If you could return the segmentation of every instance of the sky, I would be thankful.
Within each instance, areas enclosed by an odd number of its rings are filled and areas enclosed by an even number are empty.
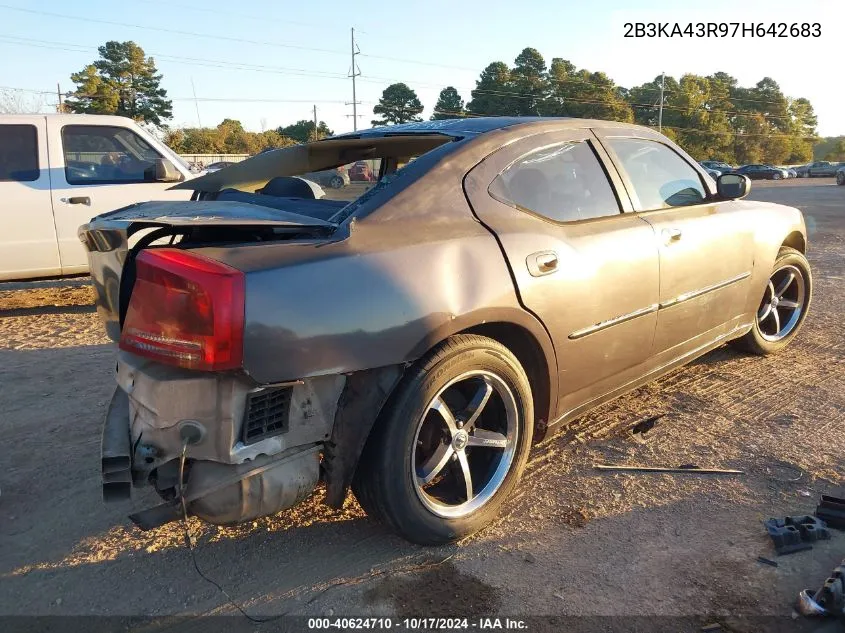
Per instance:
[[[65,92],[74,88],[69,76],[97,58],[96,48],[108,40],[133,40],[154,57],[174,106],[174,126],[216,125],[225,118],[239,119],[247,129],[257,131],[312,118],[315,104],[318,116],[336,133],[352,130],[352,83],[349,78],[352,28],[361,54],[355,57],[361,74],[357,82],[358,128],[371,127],[372,109],[386,85],[401,80],[417,91],[428,118],[442,88],[452,84],[467,101],[480,71],[494,60],[510,64],[524,47],[535,47],[549,63],[554,56],[568,59],[578,67],[607,73],[618,85],[629,87],[647,82],[664,72],[677,78],[685,73],[708,74],[724,70],[749,87],[767,75],[779,83],[786,96],[809,98],[819,118],[818,132],[824,136],[845,135],[845,80],[841,39],[845,34],[845,0],[520,0],[415,1],[323,0],[316,1],[224,0],[81,0],[71,3],[54,0],[0,0],[0,87],[44,91],[28,93],[47,111],[56,103],[56,84]],[[675,22],[820,23],[820,38],[631,39],[623,37],[626,22]]]

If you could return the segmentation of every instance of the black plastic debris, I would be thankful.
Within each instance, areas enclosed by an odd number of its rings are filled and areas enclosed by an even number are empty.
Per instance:
[[[800,614],[807,616],[835,616],[845,618],[845,560],[841,565],[835,568],[818,591],[806,590],[800,592],[796,607]]]
[[[845,531],[845,499],[827,495],[822,495],[820,502],[816,509],[815,514],[818,518],[823,520],[828,526]]]
[[[812,543],[824,539],[829,539],[830,535],[823,521],[813,516],[789,516],[782,519],[769,519],[763,523],[773,541],[777,554],[783,555],[805,550],[812,549]]]

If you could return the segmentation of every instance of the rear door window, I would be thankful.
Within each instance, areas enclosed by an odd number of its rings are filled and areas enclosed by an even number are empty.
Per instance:
[[[488,190],[491,196],[506,204],[510,204],[557,222],[570,222],[620,214],[620,208],[607,177],[588,141],[572,141],[536,150],[520,158],[503,171],[491,184]]]
[[[29,182],[38,180],[40,173],[38,158],[38,140],[36,127],[32,125],[20,124],[2,124],[0,128],[0,181]]]

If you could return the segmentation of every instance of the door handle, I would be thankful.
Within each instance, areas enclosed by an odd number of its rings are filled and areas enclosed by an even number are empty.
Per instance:
[[[556,252],[552,251],[541,251],[532,254],[527,257],[526,262],[530,274],[536,277],[546,275],[555,272],[558,268],[559,261]]]
[[[662,234],[664,239],[664,243],[668,245],[672,242],[679,241],[682,237],[682,230],[674,228],[668,229],[663,229]]]
[[[82,204],[90,206],[91,202],[90,197],[86,196],[74,196],[76,197],[64,198],[60,198],[61,202],[69,204]]]

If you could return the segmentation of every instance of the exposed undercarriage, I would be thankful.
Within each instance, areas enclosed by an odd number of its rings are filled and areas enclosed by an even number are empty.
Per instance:
[[[189,512],[213,524],[234,524],[288,509],[310,495],[322,477],[328,485],[327,503],[341,505],[363,445],[378,411],[401,372],[398,366],[346,375],[329,375],[270,385],[258,385],[242,374],[197,372],[169,367],[123,352],[118,357],[117,386],[104,425],[102,452],[103,494],[107,501],[128,499],[133,486],[153,485],[165,501],[162,505],[131,515],[134,522],[146,530],[178,518],[179,462],[184,445],[187,459],[182,489]]]

